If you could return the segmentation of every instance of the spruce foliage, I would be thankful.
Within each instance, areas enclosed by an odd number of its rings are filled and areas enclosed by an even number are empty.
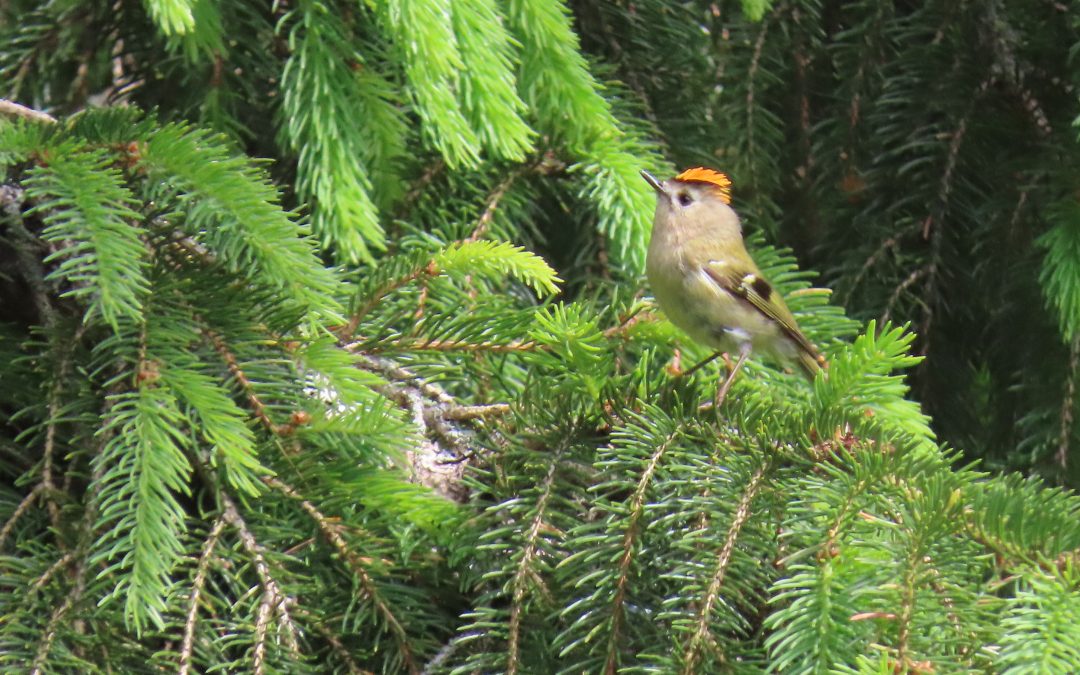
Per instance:
[[[47,3],[24,0],[0,6],[0,96],[0,131],[0,666],[6,672],[569,673],[1070,672],[1078,670],[1080,500],[1070,486],[1080,324],[1073,74],[1065,65],[1080,43],[1076,9],[1051,3],[893,5],[881,2],[567,3],[549,0],[308,0],[269,7],[241,0]],[[688,368],[708,356],[659,315],[640,279],[654,197],[636,173],[665,165],[712,164],[731,173],[753,256],[831,364],[813,383],[752,359],[719,410],[710,407],[723,367]]]

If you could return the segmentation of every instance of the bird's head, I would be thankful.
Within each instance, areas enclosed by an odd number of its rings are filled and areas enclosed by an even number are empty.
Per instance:
[[[670,180],[661,181],[647,171],[641,171],[642,178],[657,192],[658,197],[654,227],[672,227],[680,230],[705,231],[721,229],[717,234],[740,234],[738,220],[730,206],[731,196],[731,182],[725,174],[708,168],[699,167],[688,169]]]

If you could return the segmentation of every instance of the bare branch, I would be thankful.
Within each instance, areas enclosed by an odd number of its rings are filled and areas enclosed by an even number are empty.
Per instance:
[[[18,117],[44,123],[55,124],[57,120],[49,114],[27,107],[9,100],[0,98],[0,114]]]

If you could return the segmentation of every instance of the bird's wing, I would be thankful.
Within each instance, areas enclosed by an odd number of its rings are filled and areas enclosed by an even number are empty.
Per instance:
[[[725,291],[744,301],[772,321],[776,322],[787,336],[815,361],[819,361],[817,350],[801,332],[793,316],[782,299],[765,279],[755,272],[714,260],[705,263],[703,267],[707,275]]]

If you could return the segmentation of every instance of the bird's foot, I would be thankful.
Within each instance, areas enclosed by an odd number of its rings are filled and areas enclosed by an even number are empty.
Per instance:
[[[676,347],[672,360],[666,365],[665,370],[674,378],[679,378],[684,374],[681,365],[681,351]]]

